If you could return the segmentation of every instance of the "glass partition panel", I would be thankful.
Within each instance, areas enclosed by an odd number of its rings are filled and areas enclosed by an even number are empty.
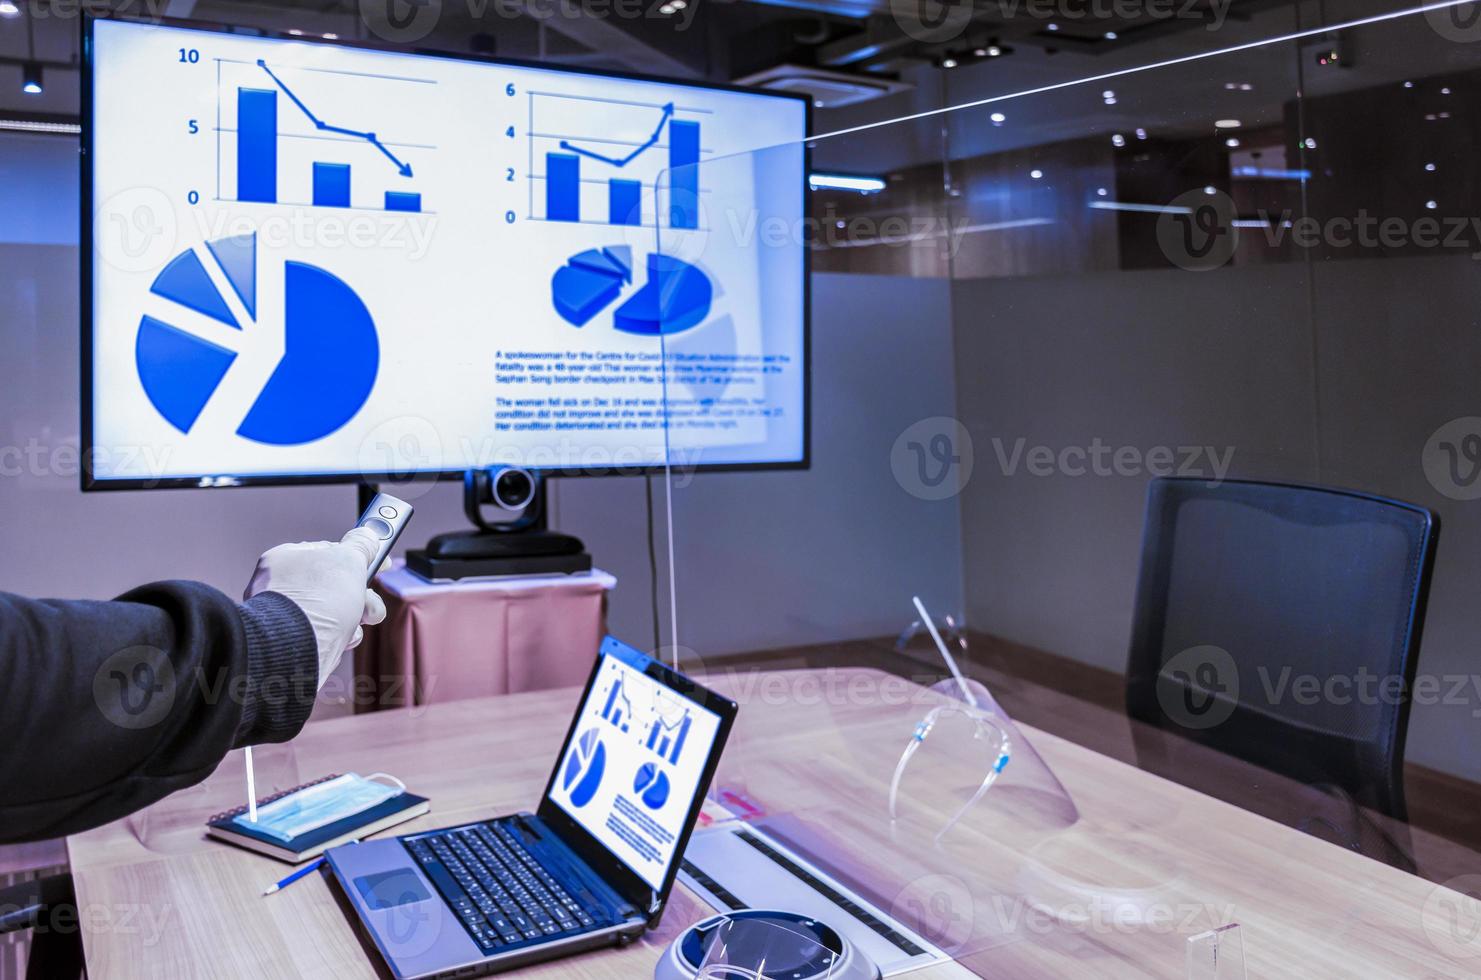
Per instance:
[[[1442,667],[1465,649],[1467,557],[1441,558],[1428,598],[1433,542],[1419,505],[1460,523],[1481,440],[1460,387],[1471,366],[1466,276],[1474,237],[1437,256],[1409,241],[1344,250],[1329,228],[1394,215],[1452,217],[1469,208],[1465,132],[1467,42],[1437,9],[1345,8],[1273,3],[1212,29],[1162,30],[1108,51],[1035,32],[977,42],[944,80],[958,107],[731,156],[706,155],[660,180],[650,329],[663,340],[670,469],[662,488],[666,566],[663,654],[742,705],[685,879],[716,908],[797,903],[868,945],[889,975],[931,958],[951,958],[976,975],[1185,976],[1191,941],[1237,922],[1249,975],[1457,975],[1465,965],[1464,922],[1481,921],[1475,845],[1439,801],[1471,801],[1461,704],[1439,711],[1419,699],[1429,657]],[[1414,128],[1401,147],[1362,143],[1368,104]],[[1410,642],[1444,595],[1442,641]],[[756,884],[757,860],[810,892]],[[1432,809],[1416,819],[1404,802],[1406,786]]]
[[[1467,747],[1479,716],[1473,641],[1481,616],[1472,596],[1481,567],[1470,544],[1481,532],[1481,434],[1475,375],[1481,360],[1477,258],[1481,253],[1481,163],[1473,150],[1481,111],[1481,20],[1470,4],[1439,9],[1346,37],[1342,55],[1352,68],[1313,74],[1306,87],[1299,138],[1302,166],[1310,172],[1305,215],[1286,230],[1290,250],[1309,266],[1314,398],[1309,411],[1313,476],[1319,482],[1392,498],[1430,510],[1438,519],[1438,547],[1412,671],[1407,744],[1400,742],[1404,776],[1389,812],[1409,821],[1395,836],[1420,876],[1477,894],[1474,855],[1481,837],[1452,816],[1471,807],[1463,797],[1481,778],[1481,760]],[[1392,690],[1375,687],[1364,675],[1399,673],[1394,669],[1361,671],[1351,661],[1332,671],[1298,663],[1296,675],[1318,675],[1333,695],[1380,706],[1393,701]]]

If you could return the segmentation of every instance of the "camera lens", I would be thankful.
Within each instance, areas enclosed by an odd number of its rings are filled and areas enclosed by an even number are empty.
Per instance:
[[[518,469],[505,469],[497,475],[494,485],[494,499],[500,506],[512,510],[523,508],[529,503],[533,493],[534,486],[532,477],[528,472]]]

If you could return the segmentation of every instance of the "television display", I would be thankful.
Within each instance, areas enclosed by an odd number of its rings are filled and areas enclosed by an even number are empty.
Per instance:
[[[804,467],[808,463],[807,254],[804,234],[807,101],[753,91],[159,23],[98,19],[87,26],[84,125],[83,483],[89,489],[372,480],[513,464],[560,475],[640,471],[669,462],[691,468]]]

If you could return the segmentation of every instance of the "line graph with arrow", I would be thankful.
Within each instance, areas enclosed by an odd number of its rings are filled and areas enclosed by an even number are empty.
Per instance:
[[[694,230],[699,228],[698,208],[702,126],[710,112],[706,108],[550,91],[529,92],[529,217],[533,220],[591,225],[665,227]]]
[[[437,83],[426,79],[382,77],[320,69],[298,69],[298,75],[260,59],[254,61],[217,59],[218,115],[218,199],[251,203],[399,212],[424,212],[422,193],[410,181],[418,175],[412,159],[436,147],[386,138],[384,128],[368,126],[362,112],[396,112],[403,120],[391,129],[406,129],[415,122],[416,98],[374,98],[387,85],[410,85],[429,86]],[[337,80],[330,89],[312,71]]]
[[[559,142],[559,146],[564,150],[621,168],[625,167],[658,143],[665,127],[674,113],[674,105],[671,101],[663,106],[660,120],[650,137],[623,157],[612,157],[584,148],[564,139]]]
[[[345,135],[365,140],[381,152],[395,165],[402,176],[411,177],[413,173],[411,166],[401,160],[379,140],[374,132],[360,131],[328,124],[313,113],[308,107],[266,64],[261,58],[256,63],[320,131]]]

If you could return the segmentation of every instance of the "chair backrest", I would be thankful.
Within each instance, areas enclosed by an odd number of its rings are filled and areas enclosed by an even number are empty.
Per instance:
[[[1356,492],[1316,487],[1236,481],[1213,484],[1197,479],[1156,479],[1150,484],[1128,670],[1127,702],[1130,716],[1304,782],[1334,784],[1363,805],[1404,820],[1402,764],[1410,698],[1438,528],[1436,516],[1421,507]]]

